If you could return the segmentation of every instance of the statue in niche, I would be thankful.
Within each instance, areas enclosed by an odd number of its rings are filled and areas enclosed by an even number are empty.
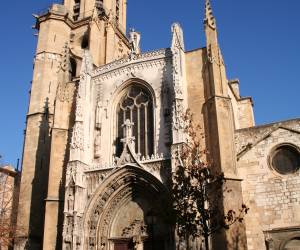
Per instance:
[[[65,230],[65,234],[64,238],[65,248],[63,249],[67,250],[71,249],[72,235],[72,226],[73,228],[72,222],[72,218],[68,217],[67,220],[67,222],[65,226],[66,227]]]
[[[69,213],[70,211],[71,213],[74,209],[74,192],[75,194],[74,189],[74,187],[72,186],[69,191],[67,203]]]
[[[99,101],[98,101],[96,109],[96,128],[101,130],[102,125],[101,121],[102,111],[102,103]]]
[[[96,132],[94,144],[94,155],[96,159],[97,159],[101,158],[101,133],[102,125],[101,121],[102,111],[102,106],[100,101],[98,101],[96,109],[96,122],[95,126],[96,128]]]
[[[96,134],[94,144],[94,155],[96,159],[100,159],[101,157],[101,129],[97,129],[96,132]]]

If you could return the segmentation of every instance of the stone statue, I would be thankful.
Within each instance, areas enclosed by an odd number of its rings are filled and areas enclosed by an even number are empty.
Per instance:
[[[94,144],[94,155],[97,159],[101,158],[101,133],[102,125],[101,121],[102,111],[102,106],[100,101],[98,101],[96,109],[96,120],[95,122],[96,132]]]
[[[129,40],[131,47],[131,55],[137,55],[141,53],[140,44],[141,36],[139,32],[137,32],[133,29],[131,29],[129,35]]]
[[[102,111],[102,105],[100,101],[98,101],[96,109],[96,127],[97,129],[101,129],[102,125],[101,121]]]
[[[94,152],[95,158],[99,159],[100,157],[101,159],[101,129],[97,129],[94,143]]]
[[[74,192],[73,188],[72,188],[69,193],[68,200],[68,211],[70,212],[74,210],[74,194],[73,190]]]

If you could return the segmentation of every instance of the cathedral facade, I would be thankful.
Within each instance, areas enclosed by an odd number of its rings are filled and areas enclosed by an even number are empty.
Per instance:
[[[17,223],[18,229],[14,249],[114,250],[137,249],[154,249],[159,250],[186,249],[178,244],[173,224],[165,220],[170,194],[168,187],[176,162],[176,150],[185,140],[183,115],[186,109],[191,110],[204,135],[202,142],[213,160],[213,167],[223,172],[230,192],[223,195],[222,206],[224,210],[237,209],[245,202],[250,209],[244,224],[213,234],[210,240],[211,249],[300,249],[300,172],[300,119],[255,127],[252,98],[240,96],[238,80],[227,79],[225,66],[218,42],[216,21],[212,13],[210,2],[206,0],[204,24],[207,43],[205,47],[190,51],[185,50],[183,32],[179,24],[173,24],[171,30],[170,48],[142,53],[140,49],[141,35],[132,29],[126,36],[126,0],[65,0],[63,4],[53,4],[49,11],[36,17],[36,27],[39,31],[23,153],[22,173]],[[202,243],[194,241],[191,249],[202,249]]]

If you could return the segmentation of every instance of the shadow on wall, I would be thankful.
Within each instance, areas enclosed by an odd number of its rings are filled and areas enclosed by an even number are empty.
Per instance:
[[[68,133],[67,144],[65,150],[63,165],[63,167],[62,180],[60,181],[59,192],[59,198],[58,219],[57,229],[56,246],[56,250],[58,250],[62,249],[62,244],[63,244],[62,240],[64,220],[64,205],[65,191],[66,175],[70,154],[70,148],[72,136],[72,129],[74,125],[75,119],[76,99],[78,88],[77,87],[75,91],[74,92],[72,100],[73,100],[70,114],[69,123],[69,129]],[[76,85],[78,86],[78,82]]]
[[[47,97],[45,101],[44,111],[41,118],[39,129],[38,142],[36,154],[36,159],[34,169],[35,169],[34,176],[32,183],[32,189],[30,213],[29,230],[29,239],[26,244],[26,249],[42,249],[43,232],[44,224],[45,200],[47,196],[48,181],[49,169],[50,147],[51,139],[50,135],[49,116],[49,101]]]

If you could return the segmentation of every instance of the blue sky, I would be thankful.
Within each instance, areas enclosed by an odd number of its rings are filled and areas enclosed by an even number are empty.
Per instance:
[[[300,79],[299,75],[300,67],[300,0],[294,0],[221,0],[212,0],[213,9],[217,22],[220,44],[227,68],[228,79],[239,78],[241,85],[241,95],[246,96],[252,96],[255,104],[254,108],[257,125],[275,121],[300,117],[299,106]],[[11,0],[9,1],[2,1],[0,18],[1,28],[0,46],[1,50],[1,87],[0,110],[1,119],[0,128],[0,153],[3,157],[2,161],[16,165],[17,158],[21,158],[23,143],[23,134],[28,103],[28,95],[32,73],[32,64],[36,43],[35,31],[30,28],[35,23],[31,13],[37,13],[47,8],[54,1],[48,0],[32,1]],[[185,1],[173,0],[128,0],[128,27],[133,27],[142,33],[142,47],[144,51],[170,46],[170,27],[173,22],[179,22],[184,29],[186,48],[189,50],[205,46],[205,39],[203,29],[204,0],[189,0]]]

